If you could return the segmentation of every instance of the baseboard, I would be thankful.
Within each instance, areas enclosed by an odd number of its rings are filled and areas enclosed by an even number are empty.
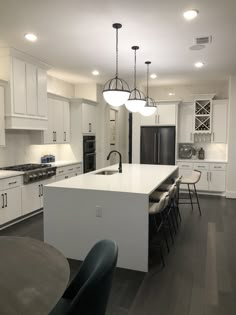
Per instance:
[[[226,191],[226,198],[232,199],[236,199],[236,191]]]

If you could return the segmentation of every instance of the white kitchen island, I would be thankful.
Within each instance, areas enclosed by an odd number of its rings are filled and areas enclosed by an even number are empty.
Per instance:
[[[148,272],[148,237],[149,231],[148,227],[149,217],[148,213],[149,201],[149,195],[164,182],[169,181],[178,175],[178,166],[131,164],[123,164],[123,172],[110,175],[96,175],[103,170],[118,170],[118,165],[114,165],[100,170],[50,184],[44,187],[44,240],[58,249],[68,258],[83,260],[89,250],[96,241],[103,239],[112,239],[116,241],[119,247],[118,267]]]

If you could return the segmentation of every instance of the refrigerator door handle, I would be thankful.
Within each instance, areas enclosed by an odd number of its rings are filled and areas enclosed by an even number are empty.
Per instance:
[[[160,164],[160,154],[161,140],[161,135],[159,132],[158,137],[158,164]]]
[[[156,133],[154,133],[154,163],[156,163]]]

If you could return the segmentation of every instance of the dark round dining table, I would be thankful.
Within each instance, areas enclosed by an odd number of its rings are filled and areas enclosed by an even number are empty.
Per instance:
[[[69,282],[70,270],[67,259],[55,248],[41,241],[25,237],[16,237],[0,236],[0,315],[47,315],[54,307],[64,292]]]

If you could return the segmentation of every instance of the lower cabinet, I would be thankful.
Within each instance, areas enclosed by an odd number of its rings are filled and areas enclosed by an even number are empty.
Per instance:
[[[193,170],[197,170],[201,171],[201,177],[199,181],[196,185],[197,190],[202,191],[221,192],[225,192],[226,182],[226,164],[222,163],[203,163],[183,162],[176,162],[179,167],[179,174],[183,176],[190,176]]]
[[[56,181],[58,181],[70,178],[82,174],[82,164],[80,163],[76,164],[74,164],[72,165],[59,167],[57,168],[56,177]]]
[[[19,177],[13,177],[0,180],[0,225],[1,225],[8,222],[13,220],[21,216],[22,214],[21,192],[22,179],[20,175]]]
[[[43,186],[53,182],[55,181],[55,177],[50,178],[50,179],[22,186],[22,215],[25,215],[38,209],[43,208]]]
[[[11,221],[21,216],[22,215],[21,208],[21,187],[18,187],[10,189],[3,191],[1,191],[1,199],[0,220],[0,224],[3,224],[7,222]]]

